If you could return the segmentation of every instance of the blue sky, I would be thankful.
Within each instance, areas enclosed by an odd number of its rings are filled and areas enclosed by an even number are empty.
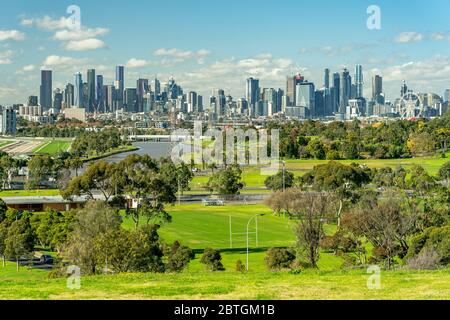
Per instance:
[[[162,81],[172,76],[187,90],[196,90],[208,97],[212,88],[223,88],[237,98],[244,94],[245,80],[248,76],[258,77],[263,87],[284,87],[286,74],[299,71],[320,88],[324,67],[330,68],[334,72],[348,66],[352,73],[355,64],[362,64],[364,68],[366,97],[371,93],[371,75],[380,73],[384,78],[384,90],[390,99],[396,98],[403,78],[417,92],[433,91],[441,95],[450,85],[450,24],[448,18],[450,4],[449,0],[417,1],[352,0],[340,1],[266,0],[180,0],[164,1],[110,0],[86,1],[16,0],[3,3],[0,15],[0,104],[25,102],[28,95],[39,93],[39,69],[44,68],[54,69],[54,87],[62,87],[68,82],[73,82],[73,73],[80,71],[85,76],[87,68],[96,68],[97,73],[104,74],[106,83],[113,83],[114,65],[126,65],[126,86],[134,86],[138,77],[153,78],[156,73]],[[72,4],[79,5],[81,12],[81,30],[75,33],[67,28],[67,7]],[[366,23],[369,16],[366,11],[369,5],[378,5],[381,11],[381,30],[368,30]]]

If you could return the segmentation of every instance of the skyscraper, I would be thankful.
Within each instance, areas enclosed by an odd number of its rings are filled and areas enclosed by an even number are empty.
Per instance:
[[[374,101],[378,101],[380,96],[381,95],[383,91],[382,82],[382,77],[378,75],[375,75],[372,80],[372,100]]]
[[[401,87],[401,93],[400,97],[402,97],[408,92],[408,88],[404,79]]]
[[[60,113],[61,111],[63,99],[63,95],[60,89],[58,88],[56,88],[53,93],[53,104],[54,112],[56,113]]]
[[[356,89],[355,98],[362,98],[363,96],[363,92],[364,82],[363,77],[362,66],[360,65],[356,65],[355,68],[355,83]]]
[[[449,102],[450,100],[450,89],[446,89],[444,92],[443,101],[445,102]]]
[[[340,83],[340,91],[339,93],[340,97],[339,112],[340,114],[344,114],[346,113],[346,109],[351,93],[351,77],[349,73],[348,69],[344,68],[341,74]]]
[[[43,111],[47,111],[48,109],[52,108],[52,71],[50,70],[41,70],[41,75],[40,96],[40,104],[41,106]]]
[[[303,82],[304,81],[304,77],[299,74],[298,74],[294,76],[288,76],[287,78],[286,91],[286,95],[288,102],[290,106],[296,106],[296,85]]]
[[[302,118],[306,118],[315,116],[315,87],[313,83],[305,81],[296,85],[296,107],[300,107],[301,109],[300,113]]]
[[[79,72],[75,74],[74,89],[74,101],[73,106],[80,108],[83,107],[83,85],[82,74]]]
[[[105,107],[105,99],[103,89],[103,84],[104,80],[102,75],[97,75],[96,86],[96,99],[97,111],[100,112],[106,112]]]
[[[324,88],[328,89],[330,86],[330,71],[327,67],[324,71]]]
[[[87,102],[86,106],[87,108],[86,112],[94,112],[96,107],[95,100],[96,95],[95,94],[96,86],[95,82],[96,80],[95,73],[95,69],[88,69],[87,74]]]
[[[124,92],[124,106],[126,111],[129,112],[133,112],[136,110],[137,96],[137,92],[136,88],[126,88]]]
[[[116,98],[119,109],[123,106],[124,100],[124,87],[125,89],[124,82],[124,67],[122,66],[116,66],[116,80],[114,86],[115,84],[116,92]]]
[[[135,112],[143,112],[144,106],[144,98],[145,94],[149,91],[149,88],[148,79],[138,79],[136,88],[137,90],[137,97],[136,108]]]
[[[246,99],[252,112],[256,111],[255,110],[256,103],[258,102],[260,93],[259,82],[259,80],[257,79],[252,78],[248,78],[246,82]]]
[[[66,107],[72,107],[74,104],[74,85],[70,83],[68,83],[65,88],[64,93],[64,102]]]

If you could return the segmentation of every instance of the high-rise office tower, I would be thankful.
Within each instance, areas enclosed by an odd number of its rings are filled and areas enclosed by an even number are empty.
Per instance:
[[[400,97],[402,97],[408,92],[408,88],[404,79],[401,87],[401,93]]]
[[[361,98],[364,96],[363,93],[364,84],[362,66],[360,65],[356,65],[355,68],[355,85],[356,87],[355,98]]]
[[[87,101],[86,106],[87,112],[94,112],[96,107],[95,100],[95,94],[96,86],[95,82],[96,80],[95,73],[95,69],[88,69],[87,74]]]
[[[330,86],[330,71],[327,67],[324,71],[324,88],[328,89]]]
[[[298,74],[294,76],[288,76],[287,79],[286,90],[287,102],[288,102],[290,106],[296,106],[296,85],[301,83],[304,81],[304,77],[299,74]]]
[[[74,85],[70,83],[68,83],[65,88],[64,93],[64,102],[66,107],[72,107],[74,104]]]
[[[341,74],[340,83],[340,90],[339,94],[340,96],[339,113],[341,114],[345,114],[346,112],[346,108],[351,95],[351,86],[352,84],[350,75],[348,69],[344,68]]]
[[[60,89],[58,88],[56,88],[53,93],[53,108],[55,113],[60,113],[61,109],[62,109],[63,95]]]
[[[124,106],[126,111],[129,112],[133,112],[136,110],[137,98],[137,92],[136,88],[126,88],[124,91]]]
[[[203,96],[201,95],[197,95],[197,112],[203,112]]]
[[[159,96],[161,92],[161,88],[160,81],[155,77],[151,84],[151,87],[153,91],[155,96],[155,99],[156,101],[156,97]]]
[[[379,96],[382,94],[383,90],[382,81],[382,77],[378,75],[375,75],[372,80],[372,99],[373,101],[377,101]]]
[[[144,106],[144,97],[149,90],[149,86],[148,79],[139,79],[138,78],[136,87],[137,91],[137,97],[136,108],[135,112],[143,112]]]
[[[450,89],[446,89],[444,92],[443,99],[444,102],[449,102],[450,100]]]
[[[124,81],[124,66],[116,66],[116,74],[115,85],[114,83],[116,90],[116,99],[118,106],[118,108],[122,108],[124,101],[124,90],[125,86]]]
[[[43,111],[47,111],[48,109],[52,108],[52,71],[50,70],[41,70],[41,75],[40,96],[40,104],[41,106]]]
[[[252,112],[254,112],[257,101],[258,103],[260,93],[259,82],[259,80],[257,79],[252,78],[248,78],[246,82],[246,99]]]
[[[336,73],[333,73],[333,86],[330,90],[331,100],[331,102],[333,113],[335,113],[339,111],[340,99],[340,75],[337,71]]]
[[[97,75],[96,80],[96,100],[97,112],[106,112],[105,107],[105,99],[103,90],[103,86],[104,80],[103,75]]]
[[[82,74],[79,72],[75,74],[74,87],[74,101],[73,106],[80,108],[83,107],[84,103],[83,102],[83,85]]]
[[[188,105],[187,110],[189,113],[192,112],[197,112],[198,110],[198,97],[196,92],[192,91],[188,93],[187,101]]]
[[[115,85],[104,85],[103,88],[104,95],[105,101],[105,110],[108,112],[112,112],[116,111],[116,90],[114,86]]]
[[[211,111],[215,113],[218,116],[224,115],[226,102],[226,97],[223,89],[213,89],[212,95],[210,99],[210,107],[214,107]]]
[[[313,83],[305,81],[296,85],[296,97],[295,99],[296,103],[296,107],[300,107],[301,109],[300,113],[302,118],[315,117],[315,87]]]

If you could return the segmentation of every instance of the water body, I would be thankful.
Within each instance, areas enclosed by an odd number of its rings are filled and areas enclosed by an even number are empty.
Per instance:
[[[138,150],[112,155],[103,159],[101,159],[111,163],[115,163],[119,162],[128,156],[132,154],[144,155],[148,155],[155,159],[159,159],[163,157],[167,157],[170,156],[170,153],[173,145],[169,142],[137,142],[132,145],[139,148]]]

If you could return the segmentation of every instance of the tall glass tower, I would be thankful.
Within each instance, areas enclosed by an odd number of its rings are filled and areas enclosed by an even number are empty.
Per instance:
[[[75,74],[74,89],[74,106],[79,108],[83,107],[83,85],[82,74],[79,72]]]
[[[40,96],[40,104],[42,108],[43,111],[46,111],[52,108],[52,71],[50,70],[41,70],[41,75]]]
[[[360,65],[356,65],[355,68],[355,76],[356,94],[356,98],[362,98],[363,96],[363,88],[364,84],[363,77],[362,66]]]
[[[124,66],[116,66],[116,79],[115,83],[116,93],[116,97],[118,104],[119,109],[123,106],[124,98]]]

